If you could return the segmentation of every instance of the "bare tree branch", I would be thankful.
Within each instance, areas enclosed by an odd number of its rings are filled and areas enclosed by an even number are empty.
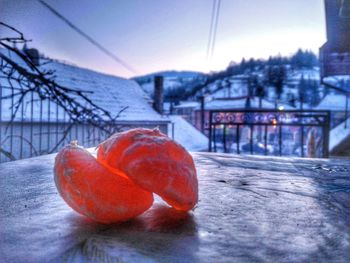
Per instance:
[[[45,70],[34,64],[31,58],[24,52],[16,48],[15,44],[21,43],[24,44],[28,41],[20,31],[10,25],[0,22],[0,27],[2,26],[14,32],[15,36],[0,38],[0,46],[19,58],[15,61],[12,57],[5,55],[4,52],[0,53],[0,79],[7,79],[7,87],[11,90],[11,94],[2,94],[1,100],[12,99],[12,107],[10,124],[14,122],[18,113],[20,108],[24,106],[26,95],[36,93],[40,100],[48,100],[59,106],[68,116],[72,124],[67,127],[62,137],[52,149],[48,149],[49,153],[57,150],[59,146],[66,138],[72,128],[72,125],[78,123],[91,125],[99,129],[109,135],[116,130],[116,120],[128,107],[124,108],[113,117],[109,111],[97,105],[88,95],[94,92],[70,88],[59,84],[55,81],[56,76],[54,70]],[[1,82],[0,88],[5,87]],[[51,60],[46,60],[46,64]]]

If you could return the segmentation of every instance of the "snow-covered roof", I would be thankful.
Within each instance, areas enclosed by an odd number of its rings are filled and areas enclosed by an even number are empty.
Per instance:
[[[350,135],[350,125],[345,125],[345,122],[348,123],[350,123],[350,118],[347,119],[347,120],[343,122],[338,125],[331,130],[330,133],[329,150],[332,151],[337,146]]]
[[[205,104],[205,109],[208,110],[215,110],[236,109],[245,109],[246,107],[246,100],[245,98],[243,99],[237,99],[227,100],[229,99],[221,100],[214,100],[210,101]],[[262,102],[262,109],[275,109],[275,105],[274,104],[263,99]],[[254,109],[259,109],[259,99],[255,97],[250,99],[250,107]],[[277,105],[279,106],[283,106],[285,110],[290,109],[294,109],[290,106],[286,105]]]
[[[100,107],[110,112],[112,116],[116,116],[122,109],[126,109],[120,115],[117,120],[122,121],[167,121],[167,119],[156,112],[150,105],[148,96],[141,88],[136,81],[105,74],[56,61],[54,61],[39,67],[43,70],[54,70],[55,80],[57,83],[67,88],[85,91],[85,95]],[[10,100],[2,100],[2,120],[10,119]],[[34,95],[34,100],[36,104],[34,108],[34,121],[39,121],[39,110],[40,100],[38,96]],[[56,113],[55,106],[51,104],[50,119],[56,121]],[[47,101],[44,102],[43,120],[49,119],[47,113]],[[58,119],[63,122],[64,118],[63,109],[58,114]],[[26,107],[24,115],[29,118],[30,114],[30,107]],[[12,59],[20,64],[20,59],[10,54]],[[7,80],[0,79],[2,85],[8,85]],[[25,97],[25,104],[30,101],[30,96]],[[2,49],[0,52],[4,52],[5,55],[10,55]],[[3,96],[6,91],[3,89]],[[81,98],[75,97],[79,101]]]
[[[349,86],[350,80],[350,76],[346,75],[337,75],[333,76],[324,78],[324,80],[323,81],[328,84],[333,85],[333,86],[343,90],[346,91],[350,92],[350,88]]]
[[[328,94],[320,103],[316,108],[318,110],[322,110],[341,111],[345,111],[346,100],[346,96],[345,95],[337,94]],[[349,106],[350,104],[350,97],[348,100]]]
[[[199,131],[193,126],[180,116],[176,115],[171,115],[169,116],[170,120],[174,123],[174,140],[176,141],[189,151],[207,151],[208,147],[208,138]]]

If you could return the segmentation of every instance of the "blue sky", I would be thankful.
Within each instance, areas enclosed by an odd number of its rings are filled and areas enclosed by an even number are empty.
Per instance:
[[[266,58],[275,54],[289,55],[299,48],[310,49],[316,52],[325,41],[325,25],[323,0],[221,0],[221,9],[217,32],[215,51],[212,60],[206,60],[206,54],[213,0],[106,0],[102,1],[90,0],[45,0],[71,21],[137,70],[137,75],[163,70],[188,70],[205,71],[225,69],[230,61],[240,61],[242,57]],[[51,57],[66,60],[81,66],[116,75],[130,77],[134,75],[101,52],[56,17],[35,0],[0,0],[0,14],[1,20],[15,26],[33,41],[30,46],[36,47],[43,53]]]

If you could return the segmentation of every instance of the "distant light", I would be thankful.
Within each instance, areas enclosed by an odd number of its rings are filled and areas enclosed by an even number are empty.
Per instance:
[[[285,110],[284,106],[280,106],[279,105],[278,110],[282,111]]]
[[[275,118],[274,120],[273,118],[272,123],[274,126],[277,125],[278,122]]]

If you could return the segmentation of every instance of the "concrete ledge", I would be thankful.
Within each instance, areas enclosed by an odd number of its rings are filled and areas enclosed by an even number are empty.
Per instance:
[[[0,262],[7,262],[350,262],[350,160],[324,159],[300,159],[242,156],[206,153],[194,153],[199,178],[200,198],[198,205],[192,213],[180,213],[168,207],[159,198],[153,208],[134,220],[118,225],[100,225],[84,218],[70,209],[59,196],[54,185],[52,172],[54,155],[45,156],[2,164],[0,166]]]

